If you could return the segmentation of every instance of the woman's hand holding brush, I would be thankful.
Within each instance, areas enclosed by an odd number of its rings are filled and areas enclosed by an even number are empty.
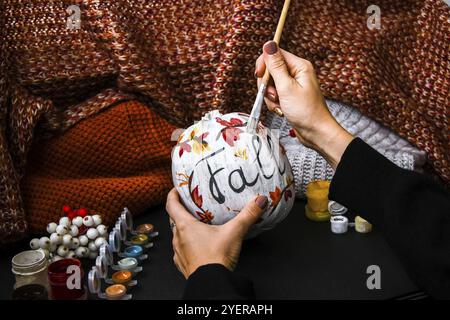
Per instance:
[[[302,144],[316,150],[329,162],[332,167],[336,168],[346,148],[354,137],[338,124],[327,108],[325,100],[321,92],[313,66],[308,60],[302,59],[284,50],[280,49],[275,42],[271,41],[264,45],[263,54],[257,59],[255,74],[258,78],[259,87],[267,65],[273,81],[269,83],[266,93],[265,100],[266,104],[271,112],[279,107],[296,131],[298,138]]]

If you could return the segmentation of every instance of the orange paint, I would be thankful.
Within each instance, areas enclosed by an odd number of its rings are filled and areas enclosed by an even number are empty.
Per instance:
[[[132,275],[130,271],[126,270],[121,270],[123,271],[118,271],[116,272],[112,275],[112,279],[115,284],[124,284],[128,282],[132,279]]]
[[[115,284],[106,288],[106,295],[110,298],[116,299],[121,297],[125,295],[126,291],[126,287],[124,285],[120,284]]]

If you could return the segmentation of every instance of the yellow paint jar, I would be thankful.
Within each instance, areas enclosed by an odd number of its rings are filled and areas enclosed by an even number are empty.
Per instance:
[[[329,181],[325,181],[317,180],[319,181],[314,181],[308,184],[307,187],[306,194],[309,208],[314,212],[328,212],[328,198],[330,183]]]
[[[147,235],[143,234],[139,234],[134,236],[130,239],[130,242],[134,245],[145,245],[147,244],[149,240]]]
[[[305,214],[308,219],[319,222],[328,221],[330,220],[330,215],[328,211],[323,212],[319,211],[320,212],[315,212],[310,209],[308,205],[306,205],[305,208]]]

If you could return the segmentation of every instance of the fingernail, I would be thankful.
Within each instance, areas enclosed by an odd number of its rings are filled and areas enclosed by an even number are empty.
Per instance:
[[[271,55],[275,54],[278,50],[278,46],[276,42],[272,41],[270,41],[264,45],[264,50],[267,54]]]
[[[258,206],[262,209],[265,209],[267,206],[268,202],[268,198],[265,196],[260,195],[260,196],[257,197],[255,201]]]
[[[276,102],[276,98],[274,94],[270,93],[268,95],[269,100],[273,102]]]

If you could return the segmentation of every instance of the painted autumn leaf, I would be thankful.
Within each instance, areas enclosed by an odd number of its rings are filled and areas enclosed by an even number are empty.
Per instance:
[[[189,181],[190,177],[185,173],[176,173],[177,176],[179,181],[180,181],[179,186],[180,187],[182,187],[189,184]]]
[[[202,197],[199,193],[199,186],[196,186],[191,193],[192,199],[194,203],[195,203],[197,207],[201,208],[202,207],[203,201]]]
[[[243,148],[244,149],[239,149],[234,153],[235,157],[239,157],[245,160],[248,160],[247,149]]]
[[[198,137],[196,136],[192,139],[193,143],[193,151],[197,154],[199,154],[203,152],[211,150],[207,142],[205,139],[209,134],[209,132],[206,132],[204,133]]]
[[[278,187],[276,187],[275,191],[271,192],[269,192],[269,195],[272,201],[270,206],[272,207],[276,207],[280,201],[281,199],[282,194],[282,190]]]
[[[226,127],[231,127],[236,126],[243,125],[243,121],[241,119],[237,118],[231,118],[230,121],[224,120],[217,117],[216,120],[218,123]]]
[[[240,134],[244,132],[243,131],[242,129],[238,128],[244,126],[244,124],[242,120],[237,118],[231,118],[229,121],[218,118],[215,118],[217,122],[226,127],[221,130],[222,136],[226,143],[231,146],[234,146],[234,142],[240,139]]]
[[[222,136],[226,143],[231,146],[234,146],[234,142],[240,139],[240,134],[244,131],[239,128],[227,128],[222,131]]]
[[[214,218],[213,214],[208,210],[207,210],[204,212],[196,211],[196,213],[199,217],[201,222],[208,223],[210,223]]]
[[[288,190],[285,191],[284,195],[285,201],[288,201],[290,197],[291,199],[292,195],[292,191],[288,189]]]
[[[189,141],[186,141],[182,143],[178,146],[180,147],[179,152],[179,157],[181,157],[185,151],[189,153],[190,151],[191,153],[191,147],[188,142]]]
[[[197,154],[210,150],[210,148],[205,138],[208,136],[209,132],[204,133],[199,136],[197,136],[198,128],[194,128],[190,133],[188,139],[183,142],[180,142],[180,138],[179,141],[178,145],[180,148],[179,153],[179,157],[181,157],[184,153],[185,152],[191,152],[192,150]],[[192,142],[192,148],[190,144],[190,143]]]

